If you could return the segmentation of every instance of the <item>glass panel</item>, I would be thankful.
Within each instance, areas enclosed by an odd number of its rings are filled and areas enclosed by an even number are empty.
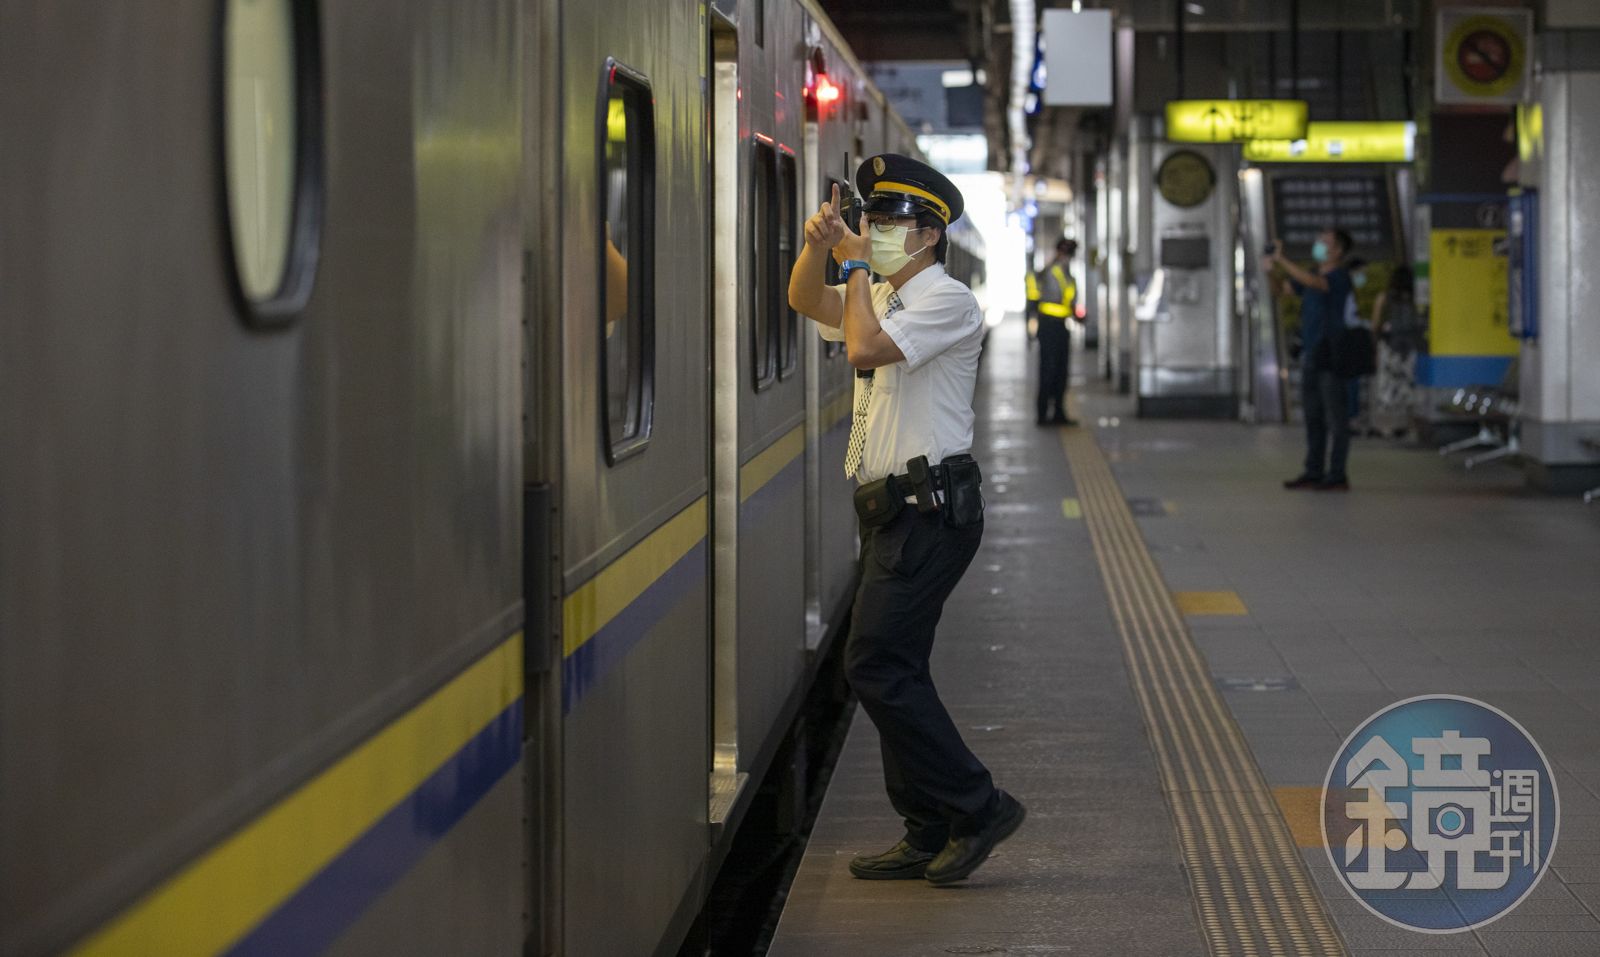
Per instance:
[[[795,156],[784,154],[779,159],[780,167],[777,234],[777,264],[776,279],[786,281],[792,270],[796,254],[796,191],[798,187]],[[775,282],[773,292],[773,308],[779,324],[779,351],[780,375],[786,377],[798,367],[798,314],[789,307],[785,291],[779,288],[780,282]]]
[[[294,26],[290,0],[228,0],[226,11],[224,86],[225,164],[232,238],[241,288],[248,299],[258,303],[272,298],[282,286],[288,260],[292,220],[296,146]]]
[[[825,281],[828,286],[837,285],[843,281],[839,265],[830,252],[827,256],[825,263]],[[824,341],[822,350],[824,358],[830,359],[845,352],[844,343],[829,341]],[[840,186],[842,193],[846,185],[843,181],[830,177],[826,181],[822,196],[826,199],[832,196],[832,189],[835,185]]]
[[[633,199],[637,189],[634,175],[636,165],[628,134],[630,112],[627,88],[613,85],[608,98],[605,149],[605,254],[604,269],[606,401],[610,440],[613,444],[637,435],[639,428],[637,394],[637,357],[640,321],[629,264],[638,258],[639,237]]]
[[[654,132],[650,91],[644,79],[623,66],[608,62],[608,85],[599,134],[602,214],[604,219],[600,272],[603,395],[608,461],[612,463],[643,448],[651,429],[652,401],[654,205]]]
[[[757,143],[752,181],[753,186],[751,225],[754,249],[752,293],[750,313],[753,378],[757,388],[763,388],[775,378],[776,358],[775,319],[773,305],[774,273],[776,266],[777,175],[774,151],[770,145]]]

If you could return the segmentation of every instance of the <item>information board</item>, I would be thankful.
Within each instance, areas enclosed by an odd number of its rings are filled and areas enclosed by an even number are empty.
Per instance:
[[[1383,172],[1321,175],[1297,172],[1293,174],[1273,174],[1271,182],[1271,218],[1274,238],[1283,244],[1285,255],[1296,260],[1309,259],[1311,247],[1320,232],[1329,228],[1345,230],[1353,237],[1356,254],[1372,260],[1396,259],[1397,240],[1387,175]]]
[[[1517,354],[1519,345],[1508,326],[1508,252],[1505,231],[1489,229],[1433,229],[1430,238],[1430,278],[1432,298],[1429,326],[1430,353],[1435,356],[1492,356]]]

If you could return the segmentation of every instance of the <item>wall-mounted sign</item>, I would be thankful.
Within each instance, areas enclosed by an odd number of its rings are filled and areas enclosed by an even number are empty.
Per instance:
[[[1111,106],[1113,101],[1112,64],[1113,10],[1093,10],[1045,9],[1043,15],[1045,82],[1042,101],[1047,105]]]
[[[1166,139],[1170,141],[1215,143],[1270,139],[1294,140],[1305,137],[1308,113],[1307,102],[1299,100],[1174,100],[1166,103]]]
[[[1295,140],[1252,140],[1245,143],[1242,150],[1244,159],[1254,162],[1410,162],[1414,155],[1415,123],[1398,121],[1394,122],[1309,122],[1305,138]]]
[[[1487,229],[1433,229],[1430,236],[1430,282],[1432,298],[1430,310],[1430,352],[1436,356],[1492,356],[1517,354],[1520,345],[1509,329],[1508,248],[1505,231]]]
[[[1171,153],[1160,165],[1156,174],[1156,185],[1161,196],[1168,202],[1181,208],[1190,208],[1199,205],[1209,198],[1215,186],[1216,180],[1214,169],[1206,159],[1194,151],[1185,149]]]
[[[1532,57],[1529,47],[1532,30],[1532,11],[1527,9],[1487,8],[1451,8],[1438,10],[1435,100],[1441,104],[1514,104],[1520,101],[1528,85]]]

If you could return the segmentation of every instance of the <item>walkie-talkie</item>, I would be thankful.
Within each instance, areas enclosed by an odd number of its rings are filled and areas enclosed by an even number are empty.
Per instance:
[[[935,494],[934,479],[932,469],[926,455],[922,455],[907,461],[907,471],[917,502],[918,510],[923,513],[937,511],[939,507]]]

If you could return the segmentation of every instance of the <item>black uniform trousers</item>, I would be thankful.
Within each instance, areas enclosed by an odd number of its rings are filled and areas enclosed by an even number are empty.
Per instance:
[[[1307,454],[1304,464],[1304,475],[1332,481],[1346,479],[1346,466],[1350,441],[1349,378],[1338,376],[1329,369],[1308,361],[1302,368],[1302,408],[1306,428]]]
[[[892,804],[905,821],[907,842],[923,851],[939,851],[952,834],[974,834],[998,808],[998,795],[989,772],[966,745],[933,686],[929,663],[935,632],[945,602],[975,555],[982,536],[982,522],[960,529],[946,525],[940,512],[924,514],[909,503],[890,524],[862,531],[861,572],[845,654],[846,678],[880,734],[886,789]]]
[[[1041,315],[1038,322],[1039,360],[1039,373],[1037,399],[1037,419],[1066,416],[1065,395],[1068,383],[1071,338],[1064,319]]]

